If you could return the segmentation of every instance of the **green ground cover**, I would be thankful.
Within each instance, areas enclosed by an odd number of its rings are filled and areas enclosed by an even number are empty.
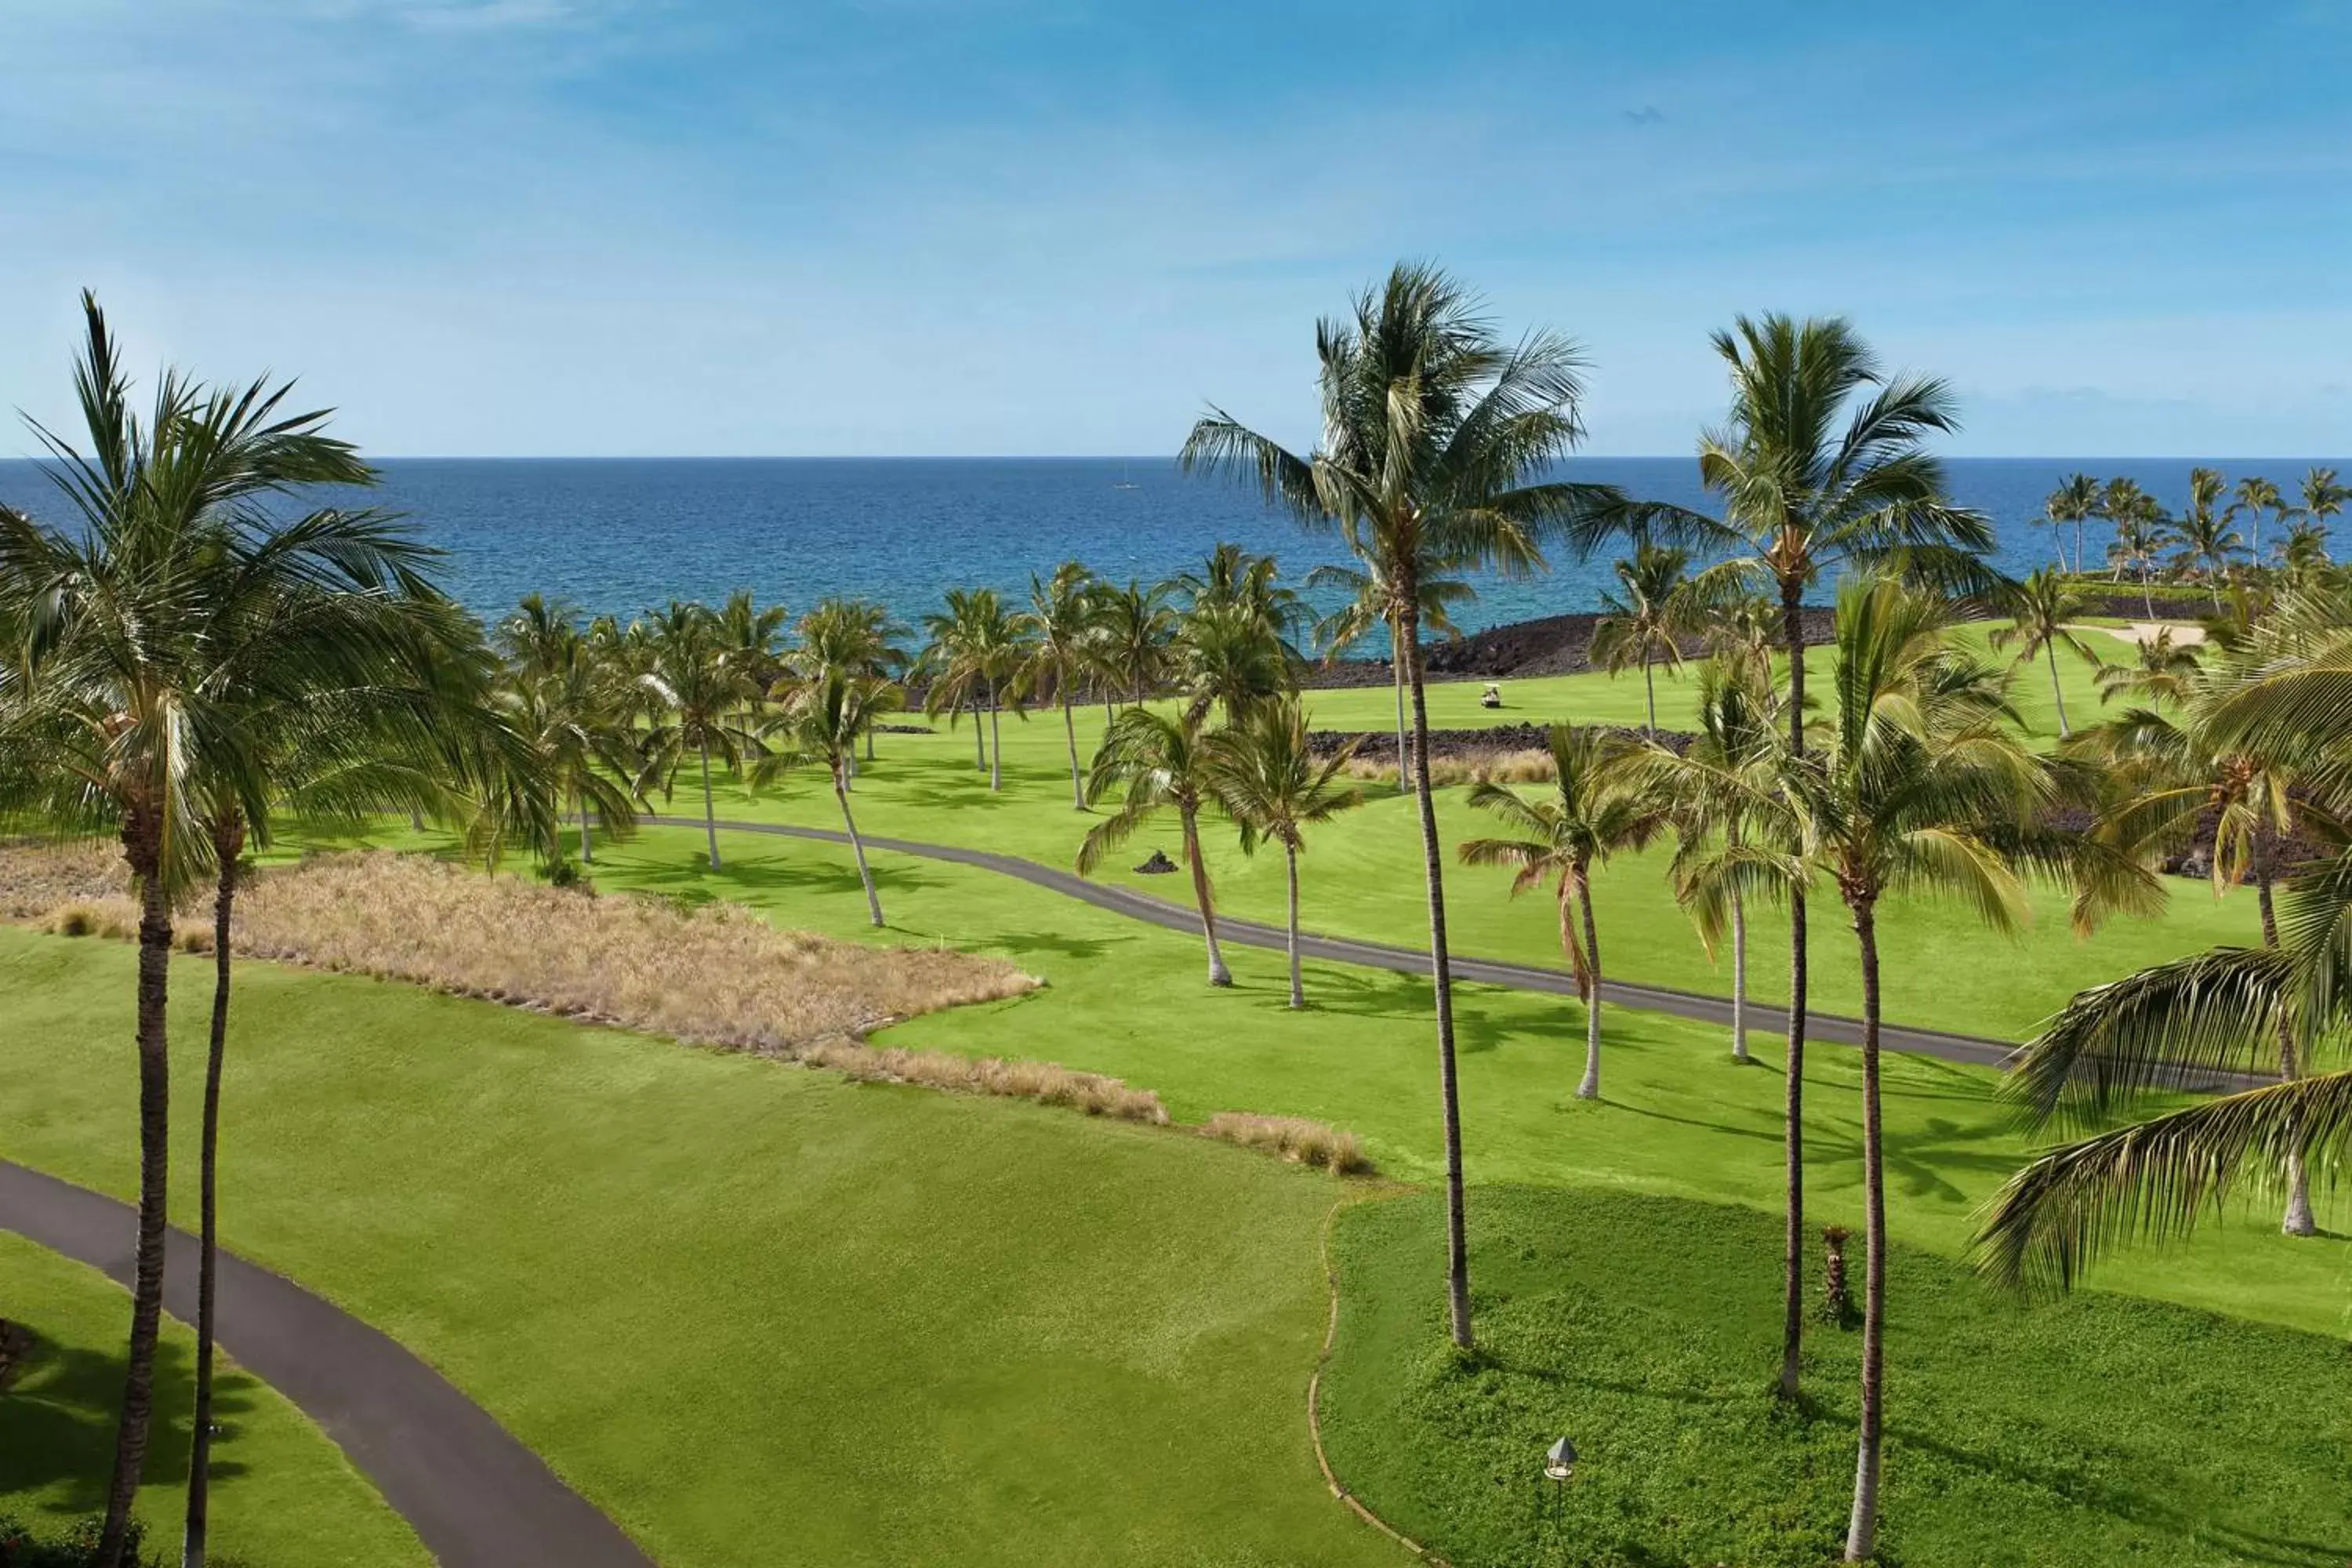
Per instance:
[[[2251,898],[2215,899],[2205,883],[2177,879],[2163,919],[2116,921],[2087,941],[2068,931],[2065,898],[2054,889],[2036,891],[2034,925],[2018,939],[1984,931],[1967,911],[1941,902],[1891,899],[1880,915],[1888,1016],[1902,1022],[2020,1040],[2077,990],[2183,952],[2256,937]],[[1004,722],[1005,790],[993,794],[973,764],[970,727],[885,737],[855,796],[861,827],[869,833],[986,848],[1069,869],[1087,820],[1071,808],[1066,743],[1057,713]],[[1372,784],[1366,807],[1311,832],[1304,864],[1304,921],[1311,929],[1411,945],[1427,941],[1420,844],[1411,800]],[[1595,878],[1606,967],[1623,979],[1726,994],[1731,983],[1728,958],[1711,963],[1665,885],[1664,849],[1615,860]],[[1449,920],[1458,952],[1550,965],[1560,962],[1554,915],[1542,900],[1508,900],[1507,872],[1455,867],[1449,871]],[[1506,684],[1512,704],[1502,718],[1639,723],[1640,680],[1586,674]],[[1244,858],[1234,835],[1211,826],[1205,837],[1221,909],[1257,921],[1279,921],[1286,892],[1280,857]],[[1850,929],[1832,900],[1813,922],[1812,1005],[1828,1011],[1859,1011],[1858,965]],[[754,796],[722,785],[719,811],[725,817],[839,827],[835,802],[814,777],[787,780]],[[1393,715],[1386,689],[1309,693],[1315,722],[1328,728],[1382,728]],[[1758,910],[1751,958],[1751,994],[1770,1001],[1786,997],[1785,919],[1773,910]],[[1188,889],[1131,871],[1155,847],[1177,851],[1173,821],[1141,836],[1102,877],[1156,897],[1183,901]],[[1477,708],[1478,682],[1433,686],[1432,724],[1460,728],[1495,721]],[[1490,830],[1453,789],[1440,792],[1440,830],[1448,844]],[[2071,712],[2095,711],[2088,666],[2066,660]],[[2021,672],[2020,704],[2041,724],[2033,699],[2048,695],[2038,667]],[[1077,713],[1080,753],[1089,755],[1103,721],[1099,707]],[[1663,674],[1662,713],[1684,711],[1689,691]],[[699,793],[683,782],[667,812],[698,815]]]
[[[1017,1103],[873,1085],[389,984],[249,964],[241,973],[224,1127],[224,1235],[236,1248],[335,1300],[436,1364],[673,1568],[927,1563],[1204,1564],[1208,1568],[1388,1563],[1391,1552],[1323,1493],[1306,1439],[1302,1398],[1328,1304],[1316,1239],[1336,1190],[1331,1180],[1215,1142]],[[0,930],[0,1152],[120,1196],[134,1187],[131,948]],[[189,960],[175,973],[174,1026],[182,1043],[200,1038],[208,968]],[[184,1219],[194,1191],[192,1139],[176,1145],[173,1196]],[[271,1462],[272,1487],[302,1485],[300,1455]],[[181,1050],[179,1091],[190,1104],[202,1052]],[[305,1552],[260,1554],[259,1568],[339,1560]],[[224,1493],[223,1531],[242,1506]]]
[[[1581,1190],[1482,1190],[1472,1211],[1483,1358],[1467,1370],[1442,1352],[1442,1206],[1432,1194],[1345,1210],[1335,1231],[1342,1303],[1338,1347],[1325,1380],[1324,1434],[1335,1466],[1366,1501],[1462,1568],[1638,1568],[1675,1563],[1810,1568],[1837,1557],[1851,1497],[1859,1334],[1818,1327],[1808,1341],[1808,1409],[1779,1410],[1761,1371],[1778,1357],[1777,1224],[1734,1209]],[[1904,1564],[2335,1565],[2352,1554],[2352,1496],[2343,1485],[2344,1455],[2352,1449],[2352,1359],[2339,1341],[2105,1296],[2020,1308],[1932,1256],[1899,1247],[1892,1260],[1884,1561]],[[1564,1492],[1538,1478],[1544,1448],[1563,1433],[1577,1442],[1582,1463]]]
[[[129,1310],[127,1295],[103,1275],[0,1230],[0,1315],[32,1331],[36,1348],[21,1379],[0,1397],[0,1510],[48,1535],[104,1508],[103,1482],[113,1451]],[[425,1568],[432,1559],[414,1535],[327,1436],[270,1389],[231,1366],[218,1380],[215,1399],[224,1430],[213,1451],[215,1561],[273,1568]],[[156,1547],[177,1544],[187,1468],[194,1352],[193,1333],[168,1319],[159,1352],[155,1426],[139,1509]]]

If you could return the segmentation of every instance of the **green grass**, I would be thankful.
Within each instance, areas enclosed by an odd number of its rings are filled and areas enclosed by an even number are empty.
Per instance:
[[[129,1297],[103,1275],[0,1230],[0,1314],[33,1331],[36,1348],[20,1381],[0,1398],[0,1509],[48,1535],[104,1509],[103,1479],[111,1462],[129,1316]],[[230,1365],[215,1384],[217,1418],[225,1429],[212,1454],[215,1561],[262,1568],[425,1568],[432,1561],[419,1542],[325,1436],[273,1391]],[[194,1351],[192,1332],[167,1319],[158,1358],[157,1409],[139,1513],[149,1525],[151,1543],[175,1561],[188,1462]]]
[[[1327,1309],[1316,1241],[1335,1183],[1220,1143],[1015,1103],[875,1085],[383,984],[247,964],[240,973],[224,1128],[224,1233],[237,1249],[325,1294],[432,1361],[673,1568],[912,1563],[1356,1565],[1391,1559],[1323,1492],[1307,1444],[1302,1397]],[[131,948],[0,930],[0,1152],[117,1195],[134,1185]],[[174,1026],[182,1044],[200,1038],[207,969],[191,961],[175,969]],[[176,1146],[174,1197],[184,1215],[194,1186],[187,1138]],[[202,1053],[181,1050],[180,1103],[190,1104]],[[330,1561],[295,1552],[257,1568]],[[244,1507],[224,1497],[225,1531]]]
[[[2186,952],[2256,938],[2251,897],[2217,900],[2203,882],[2171,879],[2169,912],[2158,920],[2115,921],[2087,941],[2070,933],[2063,893],[2037,889],[2032,926],[2015,939],[1982,930],[1968,911],[1945,902],[1891,899],[1880,911],[1888,1016],[1897,1021],[2020,1040],[2078,990]],[[1089,819],[1071,808],[1066,750],[1057,713],[1004,722],[1006,788],[996,795],[973,765],[969,727],[926,735],[886,735],[855,796],[861,828],[874,834],[982,847],[1068,869]],[[1426,942],[1427,921],[1418,828],[1410,800],[1375,784],[1366,807],[1312,831],[1303,865],[1305,923],[1317,930],[1405,944]],[[1606,968],[1626,980],[1727,994],[1729,961],[1711,962],[1670,894],[1663,849],[1615,860],[1595,879]],[[1546,900],[1509,900],[1505,871],[1450,868],[1449,922],[1457,952],[1549,965],[1560,963],[1555,920]],[[1640,682],[1589,674],[1505,684],[1513,706],[1503,718],[1639,723]],[[1207,850],[1221,908],[1246,918],[1278,922],[1286,896],[1279,856],[1243,857],[1234,834],[1210,826]],[[1817,900],[1811,981],[1816,1008],[1859,1011],[1858,957],[1843,912],[1826,893]],[[721,816],[838,827],[835,804],[813,778],[791,780],[755,797],[722,786]],[[1785,917],[1758,910],[1751,955],[1752,994],[1777,1001],[1787,995]],[[1379,728],[1391,721],[1388,691],[1376,689],[1309,694],[1318,725]],[[1183,900],[1187,890],[1130,870],[1155,847],[1177,850],[1173,822],[1141,836],[1102,877],[1159,898]],[[1433,686],[1432,723],[1444,727],[1493,721],[1476,708],[1479,682]],[[1440,832],[1447,845],[1492,830],[1453,790],[1440,792]],[[2019,703],[2037,724],[2046,723],[2047,687],[2038,668],[2021,672]],[[2070,658],[2062,663],[2077,712],[2094,710],[2088,667]],[[685,816],[700,813],[699,793],[684,783],[667,810]],[[1101,710],[1079,713],[1082,755],[1100,733]],[[1683,712],[1689,692],[1669,677],[1661,711]]]
[[[1809,1338],[1806,1413],[1778,1411],[1767,1387],[1780,1341],[1779,1226],[1762,1215],[1666,1200],[1559,1190],[1483,1191],[1472,1213],[1484,1359],[1466,1369],[1442,1352],[1442,1208],[1431,1196],[1354,1207],[1341,1215],[1334,1243],[1343,1289],[1339,1345],[1325,1381],[1324,1432],[1335,1468],[1367,1503],[1463,1568],[1736,1563],[1754,1568],[1812,1568],[1838,1555],[1851,1495],[1859,1333],[1816,1326]],[[2215,1565],[2258,1563],[2329,1568],[2352,1555],[2352,1496],[2343,1485],[2344,1455],[2352,1449],[2352,1356],[2338,1341],[2107,1297],[2019,1308],[1933,1257],[1898,1247],[1891,1260],[1884,1560],[1898,1564]],[[1559,1493],[1538,1476],[1546,1447],[1564,1433],[1582,1456],[1575,1481]]]

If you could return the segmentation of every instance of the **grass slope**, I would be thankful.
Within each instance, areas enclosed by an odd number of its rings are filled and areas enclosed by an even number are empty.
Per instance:
[[[1336,1190],[1329,1180],[1205,1141],[1007,1102],[873,1085],[383,984],[248,964],[240,973],[224,1136],[224,1233],[238,1249],[329,1296],[429,1358],[672,1567],[1073,1562],[1258,1568],[1388,1563],[1388,1549],[1324,1494],[1306,1439],[1302,1394],[1327,1307],[1316,1237]],[[0,930],[0,1152],[119,1195],[134,1185],[131,948]],[[193,1104],[206,970],[190,962],[174,971],[181,1103]],[[174,1205],[194,1197],[191,1140],[176,1144]]]
[[[1888,1016],[1902,1022],[2019,1039],[2078,990],[2190,950],[2257,940],[2250,895],[2218,901],[2201,882],[2173,880],[2170,910],[2161,920],[2116,922],[2085,942],[2070,934],[2063,895],[2037,889],[2033,927],[2018,940],[1986,931],[1956,905],[1914,899],[1890,899],[1880,915]],[[861,828],[872,834],[982,847],[1068,869],[1090,818],[1071,810],[1067,756],[1058,713],[1003,723],[1006,783],[998,795],[973,766],[970,728],[885,737],[855,796]],[[1372,784],[1367,806],[1312,831],[1303,863],[1303,921],[1312,929],[1411,945],[1427,941],[1419,831],[1409,799]],[[1725,994],[1730,986],[1729,958],[1711,962],[1670,896],[1664,849],[1617,859],[1595,878],[1603,949],[1611,972],[1624,979]],[[1555,920],[1546,900],[1509,900],[1505,871],[1450,868],[1449,921],[1457,952],[1546,964],[1560,963]],[[1498,716],[1476,708],[1477,682],[1432,687],[1432,723],[1471,727],[1501,719],[1639,724],[1640,680],[1588,674],[1505,684],[1513,706]],[[1212,824],[1204,837],[1221,909],[1258,921],[1280,921],[1286,891],[1280,857],[1244,858],[1232,833]],[[1856,947],[1843,912],[1825,890],[1812,925],[1811,999],[1824,1011],[1860,1009]],[[718,792],[720,816],[839,827],[835,803],[812,774],[751,796],[729,784]],[[1766,909],[1752,922],[1750,982],[1753,994],[1774,1001],[1787,995],[1785,917]],[[1381,729],[1393,718],[1386,689],[1309,693],[1316,724]],[[1102,876],[1154,896],[1182,900],[1188,889],[1129,870],[1155,847],[1177,852],[1173,821],[1139,837]],[[1439,793],[1440,833],[1448,845],[1494,829],[1451,789]],[[2021,670],[2017,700],[2039,735],[2048,738],[2046,669]],[[2097,710],[2086,665],[2063,662],[2076,721]],[[1686,683],[1662,674],[1661,713],[1678,722],[1691,700]],[[1078,712],[1081,754],[1088,754],[1102,728],[1101,709]],[[698,816],[700,792],[682,779],[667,811]]]
[[[102,1481],[112,1458],[129,1313],[127,1294],[103,1275],[0,1230],[0,1313],[36,1334],[36,1349],[23,1376],[0,1400],[0,1509],[48,1533],[105,1507]],[[215,1392],[223,1434],[213,1449],[215,1560],[260,1568],[425,1568],[432,1560],[418,1541],[326,1436],[273,1391],[233,1367],[225,1367]],[[139,1508],[155,1545],[175,1560],[187,1468],[194,1352],[193,1333],[168,1319],[159,1351],[156,1424]]]
[[[1335,1232],[1343,1300],[1338,1348],[1325,1379],[1324,1434],[1336,1470],[1371,1507],[1464,1568],[1738,1563],[1752,1568],[1811,1568],[1838,1555],[1850,1498],[1859,1334],[1819,1326],[1810,1337],[1807,1414],[1778,1411],[1767,1387],[1780,1333],[1777,1225],[1760,1215],[1664,1199],[1512,1188],[1483,1192],[1472,1213],[1485,1363],[1466,1368],[1440,1352],[1442,1206],[1430,1196],[1350,1207]],[[1889,1417],[1882,1557],[1908,1568],[2039,1565],[2340,1564],[2352,1552],[2352,1497],[2343,1486],[2344,1454],[2352,1450],[2352,1361],[2340,1342],[2109,1297],[2021,1308],[1988,1293],[1940,1258],[1898,1248],[1890,1267]],[[1574,1437],[1583,1462],[1564,1494],[1538,1477],[1545,1447],[1562,1433]]]

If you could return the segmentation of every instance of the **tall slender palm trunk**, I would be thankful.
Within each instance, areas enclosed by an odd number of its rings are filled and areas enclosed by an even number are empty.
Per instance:
[[[702,788],[705,797],[707,846],[709,868],[715,872],[720,868],[720,855],[716,837],[715,810],[709,747],[707,742],[700,747],[700,766]]]
[[[1803,1199],[1803,1071],[1807,1018],[1808,934],[1805,890],[1801,885],[1790,891],[1790,973],[1784,1071],[1784,1173],[1785,1194],[1783,1355],[1778,1387],[1781,1397],[1793,1400],[1800,1392],[1805,1301],[1804,1277],[1805,1242]],[[1803,755],[1804,649],[1801,584],[1791,582],[1782,589],[1783,629],[1790,671],[1790,731],[1792,753]]]
[[[215,1311],[217,1260],[217,1156],[222,1081],[232,982],[232,930],[235,895],[246,828],[241,815],[232,812],[215,826],[214,838],[217,867],[214,931],[215,981],[209,1035],[200,1133],[200,1236],[195,1389],[183,1548],[183,1568],[202,1568],[207,1551],[209,1458],[212,1441],[216,1327]]]
[[[584,794],[580,802],[579,812],[581,829],[581,858],[583,865],[593,865],[592,815]]]
[[[883,928],[886,922],[862,841],[852,815],[845,759],[844,763],[836,763],[833,771],[836,796],[868,906],[871,924],[877,929]]]
[[[1408,742],[1407,694],[1408,676],[1402,654],[1392,646],[1392,682],[1395,699],[1397,753],[1399,773],[1398,788],[1401,793],[1412,787],[1412,774]],[[1401,645],[1401,634],[1392,636],[1392,645]]]
[[[1423,841],[1431,936],[1431,955],[1439,1063],[1447,1210],[1447,1278],[1450,1334],[1454,1343],[1465,1349],[1473,1344],[1458,1081],[1449,953],[1443,883],[1443,860],[1428,767],[1428,725],[1424,677],[1419,650],[1416,583],[1408,580],[1400,585],[1406,609],[1401,616],[1401,657],[1406,659],[1412,711],[1411,751],[1413,782]]]
[[[1002,792],[1001,704],[995,692],[992,689],[989,707],[990,749],[989,764],[991,792]]]
[[[2063,740],[2071,734],[2064,705],[2057,656],[2056,643],[2053,640],[2044,644],[2051,676],[2056,716]]]
[[[1855,1485],[1844,1559],[1849,1562],[1866,1562],[1874,1554],[1884,1427],[1884,1349],[1887,1239],[1883,1159],[1879,1028],[1880,1008],[1879,965],[1873,905],[1866,896],[1853,902],[1854,926],[1861,951],[1864,999],[1862,1056],[1866,1259],[1861,1379],[1861,1404]]]
[[[1213,900],[1198,835],[1196,807],[1187,805],[1181,808],[1183,854],[1189,868],[1206,945],[1208,963],[1208,983],[1213,986],[1231,986],[1233,977],[1223,958],[1216,929]]]
[[[131,1513],[142,1476],[152,1415],[154,1369],[162,1309],[167,1219],[169,1089],[168,1033],[168,979],[173,931],[170,903],[162,881],[162,827],[152,809],[134,808],[123,832],[125,852],[139,888],[142,905],[136,991],[136,1040],[139,1061],[140,1194],[136,1236],[132,1317],[115,1456],[96,1562],[100,1568],[121,1568]]]
[[[2291,1150],[2286,1159],[2286,1201],[2281,1226],[2283,1234],[2297,1237],[2314,1237],[2317,1230],[2310,1197],[2308,1173],[2305,1157],[2299,1150]],[[2266,826],[2257,830],[2253,857],[2261,925],[2265,948],[2275,950],[2281,944],[2274,913],[2271,829]],[[2299,1056],[2291,1020],[2282,1015],[2277,1026],[2281,1078],[2290,1079],[2301,1077]]]
[[[1302,984],[1300,953],[1299,881],[1297,845],[1285,842],[1287,876],[1287,910],[1286,947],[1290,991],[1288,1005],[1295,1010],[1303,1009],[1306,1005]]]
[[[982,723],[982,710],[979,698],[975,696],[971,704],[975,742],[976,767],[979,771],[986,771],[989,766],[988,748]]]
[[[1087,808],[1077,746],[1076,740],[1073,705],[1066,698],[1061,704],[1064,718],[1074,797],[1074,808],[1082,812]]]
[[[1580,867],[1575,875],[1589,973],[1589,993],[1586,1002],[1587,1054],[1583,1074],[1575,1092],[1578,1099],[1597,1100],[1600,1094],[1601,1023],[1601,964],[1588,870]]]
[[[1731,1004],[1732,1054],[1736,1061],[1746,1065],[1752,1059],[1748,1049],[1747,1022],[1747,930],[1743,897],[1735,891],[1732,898],[1732,932],[1734,990]]]
[[[1645,685],[1646,734],[1654,738],[1657,732],[1657,717],[1654,687],[1654,665],[1646,647],[1643,656],[1643,672]]]

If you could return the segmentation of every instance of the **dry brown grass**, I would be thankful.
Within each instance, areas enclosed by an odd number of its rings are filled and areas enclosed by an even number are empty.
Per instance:
[[[121,849],[113,843],[89,840],[63,842],[20,838],[0,842],[0,920],[38,923],[67,904],[80,904],[96,910],[115,904],[131,911],[131,927],[136,926],[135,905],[130,897],[128,873]]]
[[[1313,1168],[1328,1170],[1336,1175],[1370,1174],[1375,1167],[1354,1133],[1305,1119],[1228,1111],[1216,1113],[1201,1128],[1202,1134],[1274,1154]]]
[[[1431,759],[1431,775],[1434,787],[1444,787],[1477,782],[1517,784],[1550,782],[1556,774],[1549,751],[1525,750],[1474,752],[1457,755],[1437,755]],[[1347,773],[1357,779],[1393,785],[1399,777],[1394,763],[1359,758],[1348,763]]]
[[[859,1080],[914,1083],[944,1089],[1031,1100],[1048,1106],[1065,1106],[1087,1113],[1161,1126],[1169,1121],[1167,1113],[1155,1093],[1132,1088],[1119,1079],[1037,1061],[965,1058],[949,1053],[873,1047],[847,1040],[815,1042],[796,1053],[803,1062],[836,1070]]]

